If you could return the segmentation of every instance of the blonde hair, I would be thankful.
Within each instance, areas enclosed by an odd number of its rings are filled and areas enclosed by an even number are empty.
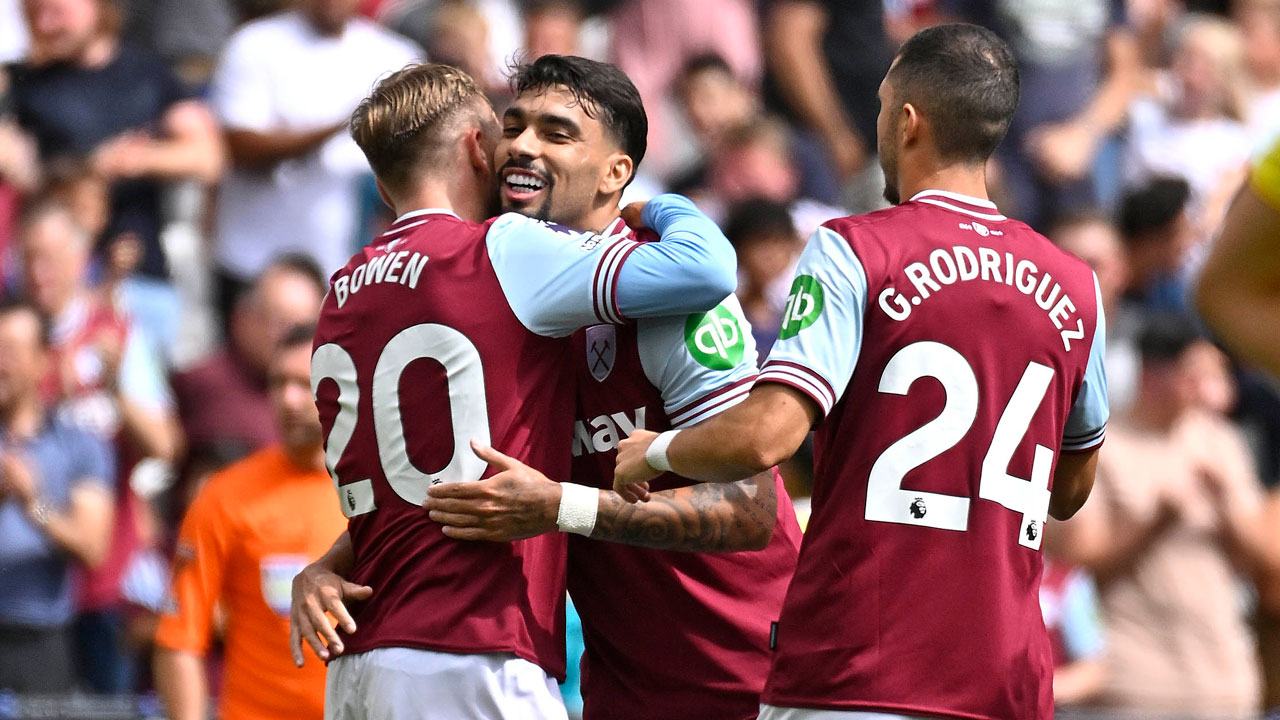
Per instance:
[[[1244,42],[1239,30],[1228,21],[1202,13],[1189,14],[1178,35],[1178,50],[1183,53],[1188,46],[1193,46],[1205,52],[1215,65],[1222,94],[1220,111],[1231,119],[1243,122],[1246,118],[1248,105],[1247,98]]]
[[[451,138],[448,131],[455,126],[455,121],[469,114],[479,119],[482,110],[493,110],[473,79],[465,72],[450,65],[433,64],[412,64],[382,79],[353,112],[350,123],[350,133],[365,155],[372,169],[385,186],[397,190],[405,188],[419,171],[438,169]]]

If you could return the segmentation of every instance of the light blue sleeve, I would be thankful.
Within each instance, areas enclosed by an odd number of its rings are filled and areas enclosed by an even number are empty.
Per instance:
[[[638,347],[641,363],[647,379],[661,391],[665,412],[673,428],[693,425],[746,399],[757,374],[757,354],[754,337],[736,296],[730,295],[719,306],[706,313],[641,320],[637,324]]]
[[[763,366],[758,383],[775,382],[788,385],[806,394],[817,403],[824,418],[842,396],[854,371],[861,347],[868,289],[865,269],[848,242],[836,232],[826,227],[819,227],[810,238],[801,256],[785,308],[778,339]]]
[[[125,397],[139,407],[151,412],[158,412],[170,410],[174,404],[171,393],[158,356],[153,351],[142,329],[135,324],[129,329],[122,354],[119,375],[120,388]]]
[[[1065,424],[1062,451],[1079,452],[1096,448],[1104,441],[1107,422],[1110,414],[1107,382],[1104,359],[1105,353],[1106,324],[1096,277],[1095,275],[1095,293],[1097,300],[1097,321],[1095,334],[1082,385]]]
[[[607,238],[509,213],[494,221],[487,235],[488,254],[503,290],[517,318],[531,331],[548,336],[565,336],[585,326],[601,323],[622,323],[631,318],[686,314],[711,310],[732,291],[736,283],[736,265],[732,248],[717,227],[681,196],[661,195],[646,204],[645,220],[661,237],[661,243],[642,243],[619,237]]]
[[[683,196],[663,193],[646,203],[642,216],[645,225],[659,233],[662,242],[641,244],[621,268],[617,281],[616,308],[621,317],[632,318],[677,315],[707,311],[715,307],[735,290],[737,279],[736,252],[718,226]]]
[[[1082,571],[1073,574],[1063,594],[1062,616],[1060,626],[1069,659],[1075,661],[1096,658],[1102,653],[1104,645],[1103,631],[1098,606],[1095,586],[1091,578]]]

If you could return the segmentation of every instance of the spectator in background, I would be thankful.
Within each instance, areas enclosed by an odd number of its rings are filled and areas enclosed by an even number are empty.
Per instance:
[[[794,271],[803,243],[796,231],[786,205],[757,198],[738,204],[731,210],[725,223],[725,234],[734,246],[738,257],[739,279],[737,295],[745,315],[751,325],[758,352],[765,357],[777,338]]]
[[[1040,603],[1054,658],[1053,686],[1055,706],[1059,708],[1073,707],[1088,703],[1100,692],[1105,681],[1106,664],[1103,655],[1103,630],[1101,626],[1095,586],[1088,574],[1080,569],[1045,559],[1039,595]]]
[[[1191,188],[1189,214],[1196,243],[1207,240],[1220,223],[1228,203],[1244,179],[1252,145],[1245,122],[1247,112],[1242,42],[1238,31],[1224,19],[1200,15],[1188,17],[1177,36],[1171,71],[1156,74],[1146,91],[1134,99],[1129,114],[1129,130],[1123,170],[1127,185],[1144,183],[1156,176],[1182,177]]]
[[[122,45],[119,40],[120,13],[109,0],[25,0],[24,5],[32,42],[29,59],[12,67],[13,96],[17,120],[43,163],[60,156],[87,157],[94,172],[111,184],[111,218],[97,244],[107,258],[119,254],[135,259],[125,295],[128,309],[162,348],[171,348],[176,333],[179,309],[176,291],[168,284],[169,274],[160,236],[164,221],[161,205],[163,182],[188,178],[213,183],[222,171],[222,154],[216,129],[205,106],[185,91],[162,60],[144,51]],[[38,168],[30,168],[19,176],[39,178]],[[24,189],[29,193],[37,189],[29,183]]]
[[[699,156],[693,164],[672,180],[671,186],[674,193],[698,187],[706,182],[708,159],[722,149],[726,138],[734,131],[749,125],[759,117],[762,111],[758,97],[733,71],[722,57],[712,52],[692,57],[682,69],[677,85],[679,99],[682,109],[699,145]],[[841,195],[835,172],[826,154],[826,148],[811,135],[788,130],[788,143],[793,164],[799,174],[798,194],[831,205],[839,204]]]
[[[157,606],[162,587],[153,587],[149,596],[125,597],[124,579],[138,562],[146,562],[157,541],[154,515],[137,493],[154,494],[167,482],[167,468],[179,451],[181,440],[161,366],[142,330],[117,313],[105,297],[88,286],[88,266],[93,243],[86,231],[77,225],[70,210],[56,203],[41,203],[26,212],[21,230],[23,285],[35,305],[52,320],[52,336],[48,372],[41,386],[43,401],[62,421],[91,433],[117,449],[115,500],[117,508],[110,551],[102,564],[82,579],[76,633],[83,677],[91,690],[105,694],[130,691],[134,673],[125,638],[133,606]],[[134,473],[143,466],[156,474]]]
[[[1102,151],[1115,130],[1122,124],[1142,66],[1135,38],[1125,25],[1125,0],[1077,0],[1073,2],[1038,3],[1015,0],[940,0],[940,9],[945,15],[991,28],[1009,43],[1018,61],[1021,91],[1018,108],[1008,132],[996,154],[1003,184],[1016,208],[1015,214],[1037,228],[1045,228],[1056,216],[1093,207],[1109,207],[1116,193],[1116,173]]]
[[[219,308],[228,320],[236,298],[276,255],[287,251],[310,255],[326,274],[342,267],[359,241],[360,189],[369,172],[366,160],[345,132],[348,116],[378,77],[418,59],[421,51],[405,39],[355,14],[357,0],[300,0],[297,8],[244,25],[229,39],[212,82],[212,102],[223,128],[233,165],[221,184],[215,223],[214,252],[219,284]]]
[[[1106,320],[1106,352],[1104,360],[1108,382],[1108,400],[1113,413],[1121,413],[1130,405],[1136,392],[1139,362],[1136,344],[1138,313],[1122,296],[1129,283],[1129,265],[1117,228],[1104,216],[1098,213],[1082,212],[1059,218],[1049,229],[1046,235],[1054,244],[1084,260],[1093,270],[1097,278]]]
[[[679,169],[685,159],[677,150],[687,147],[678,131],[672,99],[681,70],[689,58],[709,52],[717,53],[733,68],[736,75],[753,87],[759,82],[762,67],[757,19],[753,0],[624,0],[611,13],[609,19],[613,32],[609,59],[627,74],[639,92],[649,115],[648,152],[645,165],[646,171],[664,179]]]
[[[571,55],[580,55],[581,35],[585,19],[583,8],[574,0],[527,0],[523,3],[524,37],[524,49],[530,54],[530,61],[546,54]]]
[[[70,426],[48,412],[41,401],[39,387],[49,365],[48,350],[49,328],[46,318],[31,304],[9,301],[0,305],[0,425],[5,439],[0,460],[0,576],[6,580],[0,585],[0,688],[21,693],[63,693],[76,687],[69,632],[75,608],[72,575],[76,567],[94,567],[105,560],[110,542],[114,470],[108,447],[95,436]]]
[[[1258,710],[1259,684],[1257,664],[1239,593],[1238,570],[1252,578],[1266,560],[1259,487],[1240,435],[1216,412],[1207,408],[1202,364],[1196,356],[1213,349],[1176,316],[1156,315],[1140,334],[1142,366],[1138,397],[1129,413],[1111,424],[1091,500],[1076,517],[1046,533],[1046,553],[1088,569],[1097,580],[1107,637],[1107,681],[1099,703],[1109,711],[1125,711],[1163,718],[1252,718]]]
[[[1157,177],[1140,186],[1128,190],[1122,197],[1118,214],[1118,228],[1123,239],[1128,270],[1128,285],[1124,295],[1148,311],[1184,312],[1187,304],[1185,271],[1188,252],[1195,243],[1195,230],[1189,212],[1191,189],[1185,180],[1175,177]]]
[[[787,205],[797,232],[805,238],[824,222],[847,214],[843,209],[830,206],[800,194],[800,175],[793,158],[787,126],[775,118],[764,117],[728,132],[709,161],[706,187],[702,193],[695,193],[704,210],[719,221],[724,221],[729,207],[750,200],[766,200]]]
[[[179,515],[198,486],[191,485],[196,465],[218,458],[238,458],[278,440],[277,427],[271,408],[267,374],[273,350],[288,328],[315,321],[327,286],[314,262],[304,256],[288,255],[274,259],[255,281],[250,290],[238,299],[231,320],[228,341],[224,348],[197,365],[173,376],[172,382],[178,413],[187,440],[188,460],[181,473],[182,485],[175,509]]]
[[[225,669],[219,716],[225,720],[251,720],[283,717],[320,720],[323,716],[324,666],[316,662],[295,669],[290,655],[288,622],[292,579],[306,564],[322,556],[334,538],[345,530],[346,521],[335,502],[333,484],[325,468],[322,430],[311,389],[310,370],[314,324],[290,328],[272,349],[269,374],[271,405],[280,441],[217,473],[200,492],[184,520],[177,547],[171,598],[158,630],[155,681],[171,720],[204,720],[209,712],[204,657],[210,646],[216,606],[220,606],[230,619],[225,640]]]
[[[1248,77],[1247,93],[1248,111],[1247,116],[1249,133],[1255,151],[1262,151],[1270,148],[1273,142],[1280,137],[1280,0],[1242,0],[1234,5],[1235,24],[1242,30],[1245,48],[1245,60]]]
[[[767,104],[822,141],[846,187],[841,204],[860,214],[882,206],[883,179],[877,163],[873,161],[877,146],[876,120],[879,107],[878,90],[894,56],[886,33],[883,2],[846,2],[842,0],[766,0],[761,3],[768,74],[765,87]]]

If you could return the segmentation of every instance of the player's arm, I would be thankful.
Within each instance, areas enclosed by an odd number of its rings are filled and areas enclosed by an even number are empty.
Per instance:
[[[344,578],[352,572],[355,564],[354,548],[348,532],[343,532],[331,547],[322,557],[305,567],[292,581],[289,642],[294,664],[301,668],[306,660],[301,646],[305,640],[319,659],[326,661],[343,652],[343,646],[329,618],[329,614],[337,619],[344,632],[353,633],[357,626],[346,607],[347,603],[367,600],[372,594],[372,588],[348,582]]]
[[[642,485],[665,470],[700,481],[734,481],[763,471],[792,456],[814,424],[824,418],[841,396],[851,377],[860,352],[867,291],[866,272],[847,241],[828,227],[820,227],[809,240],[800,258],[779,337],[748,400],[692,428],[670,431],[659,436],[639,431],[620,443],[614,488],[627,500],[647,495]]]
[[[1280,142],[1254,171],[1251,183],[1239,193],[1228,212],[1222,230],[1203,268],[1195,294],[1198,309],[1205,322],[1241,359],[1260,365],[1280,377],[1280,303]]]
[[[518,319],[531,331],[550,336],[563,336],[585,326],[601,323],[622,323],[635,318],[687,314],[710,310],[728,296],[736,287],[736,255],[721,230],[686,198],[666,193],[644,204],[642,221],[661,235],[661,243],[641,243],[628,240],[609,242],[595,235],[559,229],[511,212],[495,220],[487,235],[489,255],[501,285]]]
[[[1064,426],[1062,449],[1054,475],[1049,508],[1049,515],[1058,520],[1069,519],[1083,506],[1092,489],[1097,466],[1098,451],[1105,439],[1106,427],[1110,416],[1107,379],[1105,369],[1106,318],[1102,307],[1100,289],[1094,275],[1097,316],[1095,331],[1082,383]]]
[[[155,686],[168,714],[174,720],[202,720],[207,716],[208,696],[204,660],[210,639],[214,608],[221,594],[228,554],[228,540],[225,519],[212,485],[208,485],[199,494],[189,510],[180,530],[168,598],[157,627],[153,671]]]
[[[731,484],[705,483],[654,493],[650,503],[640,506],[629,503],[612,491],[553,481],[540,472],[496,450],[473,443],[473,452],[500,472],[479,482],[439,484],[430,488],[424,505],[433,520],[442,524],[444,534],[455,539],[506,542],[558,531],[572,532],[596,539],[664,550],[707,552],[755,550],[765,547],[771,539],[776,517],[776,484],[770,472]]]

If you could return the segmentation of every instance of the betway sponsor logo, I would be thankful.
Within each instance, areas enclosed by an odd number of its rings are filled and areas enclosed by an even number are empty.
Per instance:
[[[638,407],[630,418],[625,411],[602,415],[585,421],[580,420],[575,423],[572,453],[573,457],[615,450],[620,442],[637,429],[645,429],[646,407]]]

